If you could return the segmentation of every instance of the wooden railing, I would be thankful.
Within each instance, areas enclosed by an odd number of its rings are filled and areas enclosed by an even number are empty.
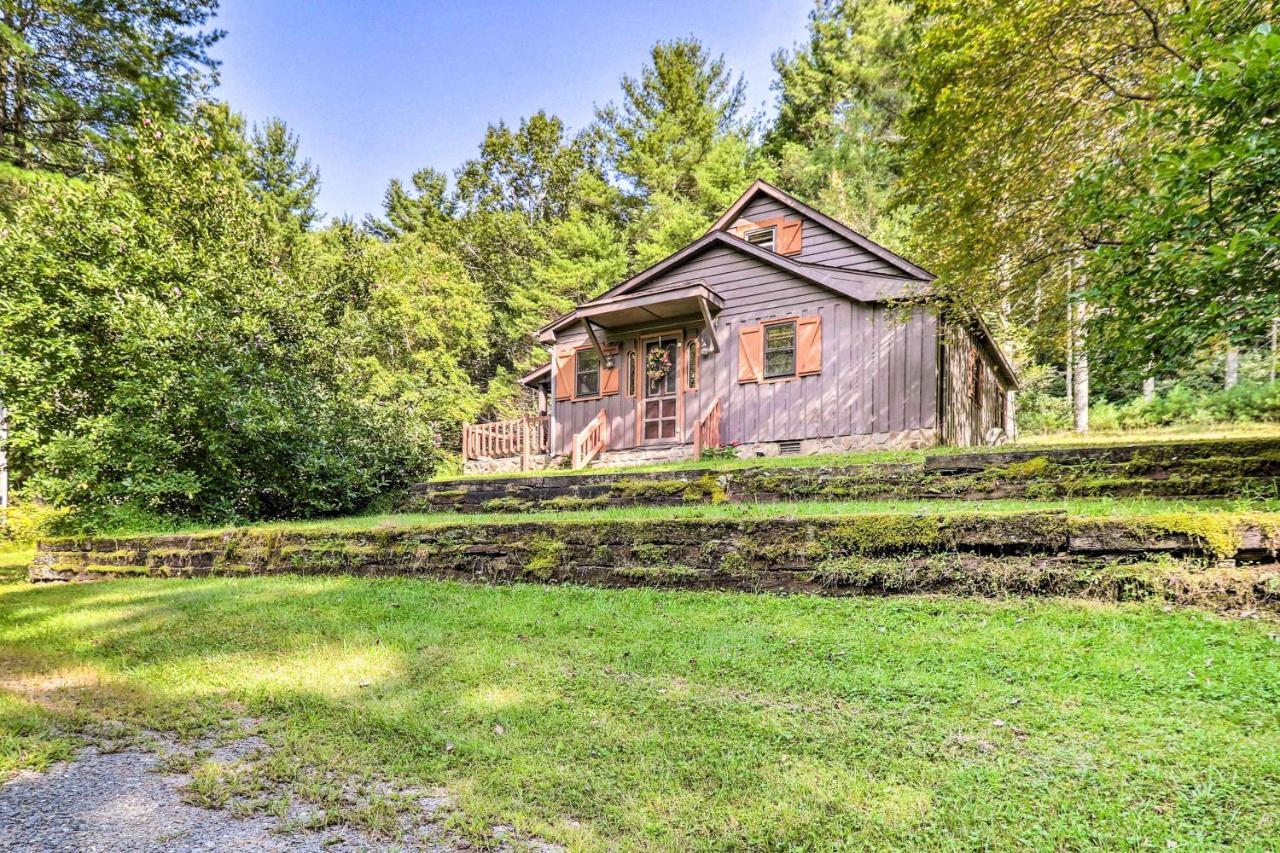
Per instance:
[[[462,454],[464,459],[497,458],[520,456],[522,470],[528,469],[531,455],[546,453],[548,448],[548,418],[544,416],[526,416],[521,418],[491,423],[463,425],[462,440]]]
[[[609,444],[609,419],[605,410],[601,410],[584,429],[574,436],[572,447],[572,469],[577,470],[582,469],[594,459]]]
[[[704,449],[711,449],[718,448],[722,445],[721,432],[721,415],[722,411],[720,399],[716,398],[704,416],[695,423],[693,431],[694,459],[700,459]]]

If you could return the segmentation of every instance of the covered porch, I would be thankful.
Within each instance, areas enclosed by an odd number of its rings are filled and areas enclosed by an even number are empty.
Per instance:
[[[544,447],[528,449],[521,443],[466,442],[463,449],[464,461],[481,460],[481,453],[503,453],[505,458],[524,457],[545,453],[549,460],[564,460],[576,470],[601,461],[601,456],[637,456],[636,461],[700,457],[703,449],[721,446],[722,407],[719,399],[703,391],[702,375],[714,365],[721,348],[715,330],[716,318],[723,308],[723,300],[702,281],[689,281],[655,289],[592,300],[541,329],[540,340],[552,347],[552,361],[521,378],[548,419]],[[488,435],[495,430],[506,437],[521,430],[516,421],[468,426],[468,436]]]

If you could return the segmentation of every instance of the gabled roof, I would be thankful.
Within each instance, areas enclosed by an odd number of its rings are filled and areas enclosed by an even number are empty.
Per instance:
[[[764,195],[806,217],[815,221],[901,271],[904,276],[933,281],[934,275],[853,230],[836,220],[811,207],[761,179],[757,179],[737,201],[712,225],[712,231],[725,231],[739,218],[741,212],[758,196]]]
[[[855,271],[800,262],[754,245],[726,231],[713,230],[685,248],[671,255],[591,300],[584,305],[623,294],[637,288],[688,260],[716,246],[723,246],[818,285],[862,301],[875,301],[895,296],[880,292],[879,288],[895,291],[905,284],[924,285],[931,279],[908,275],[901,277]],[[867,286],[876,293],[858,294],[847,292],[846,287],[855,283]]]

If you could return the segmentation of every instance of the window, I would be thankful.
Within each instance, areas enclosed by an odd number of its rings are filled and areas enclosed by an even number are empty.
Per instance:
[[[598,396],[600,392],[600,357],[598,351],[592,347],[576,351],[575,380],[575,397],[581,398]]]
[[[686,343],[686,388],[689,390],[696,390],[698,383],[698,373],[699,343],[697,339],[692,339]]]
[[[627,395],[632,397],[636,396],[637,390],[637,351],[633,349],[627,352]]]
[[[776,226],[771,226],[747,231],[744,235],[744,239],[748,242],[761,248],[771,251],[775,251],[775,242]]]
[[[796,324],[794,320],[765,326],[764,355],[764,379],[795,376],[796,372]]]

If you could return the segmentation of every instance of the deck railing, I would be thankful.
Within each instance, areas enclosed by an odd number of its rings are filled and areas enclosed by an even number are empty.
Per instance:
[[[462,435],[462,454],[464,459],[520,457],[522,470],[528,469],[531,455],[546,453],[548,448],[548,418],[544,416],[526,416],[519,418],[498,422],[479,424],[464,424]]]
[[[721,432],[721,415],[722,411],[720,399],[716,398],[704,416],[695,422],[693,431],[694,459],[700,459],[704,449],[711,449],[718,448],[722,445]]]
[[[572,469],[577,470],[582,469],[588,464],[603,450],[609,445],[609,419],[605,410],[601,410],[584,429],[574,436],[572,448]]]

